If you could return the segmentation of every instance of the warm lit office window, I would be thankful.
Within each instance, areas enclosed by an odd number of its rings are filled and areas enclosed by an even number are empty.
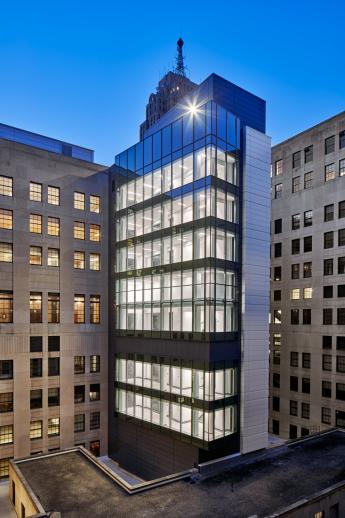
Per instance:
[[[85,253],[81,251],[75,251],[74,254],[74,268],[77,269],[85,269]]]
[[[0,445],[13,443],[13,425],[3,425],[5,426],[0,426]]]
[[[90,195],[90,211],[96,213],[100,213],[100,197],[95,195]]]
[[[83,222],[79,222],[75,221],[74,224],[74,238],[77,239],[84,240],[85,238],[85,225]]]
[[[312,293],[313,289],[310,287],[308,287],[303,289],[303,298],[306,299],[311,299],[312,297]]]
[[[53,248],[48,248],[47,265],[53,267],[59,267],[60,252],[59,249]]]
[[[100,372],[100,355],[91,355],[90,358],[90,373],[95,373]]]
[[[30,440],[39,439],[43,438],[42,437],[43,431],[42,433],[43,428],[43,424],[41,420],[35,420],[37,421],[32,421],[30,424]]]
[[[9,464],[10,458],[2,458],[4,459],[0,459],[0,479],[7,478],[9,475]]]
[[[34,214],[30,214],[30,219],[29,228],[31,233],[36,233],[41,234],[42,232],[42,216],[40,215]]]
[[[11,210],[1,209],[0,210],[0,228],[7,229],[12,229],[13,227],[13,213]]]
[[[54,417],[56,418],[49,418],[48,421],[48,437],[51,436],[59,436],[60,434],[60,418],[58,417]]]
[[[33,182],[30,182],[30,201],[42,202],[42,184]]]
[[[99,324],[100,322],[100,296],[98,295],[90,295],[90,323],[93,324]]]
[[[0,244],[0,262],[5,262],[12,263],[13,259],[13,247],[12,243],[8,243],[2,242]]]
[[[60,219],[55,217],[48,217],[48,225],[47,227],[48,235],[55,236],[59,236],[60,234]]]
[[[101,238],[100,225],[94,224],[90,224],[90,240],[93,241],[99,242]]]
[[[12,323],[13,321],[13,293],[9,291],[3,291],[1,292],[0,293],[0,323]]]
[[[75,295],[74,298],[74,323],[78,324],[82,324],[85,323],[85,296],[83,295]]]
[[[295,289],[291,289],[290,295],[290,299],[292,300],[296,300],[300,299],[300,289],[298,288],[293,288]]]
[[[80,210],[85,210],[85,194],[80,192],[74,192],[74,208]]]
[[[30,252],[29,261],[30,265],[42,265],[42,248],[38,246],[30,246]]]
[[[30,323],[42,323],[42,293],[32,292],[30,294]]]
[[[0,195],[13,197],[13,179],[10,177],[4,176],[0,176]]]
[[[58,187],[48,186],[48,203],[54,205],[59,205],[60,203],[60,188]]]
[[[84,374],[85,372],[85,356],[74,356],[74,373],[77,374]]]
[[[76,433],[85,431],[85,414],[78,414],[74,416],[74,432]]]
[[[59,323],[60,321],[60,294],[56,293],[48,293],[48,323]]]
[[[90,270],[99,271],[100,269],[100,254],[98,253],[90,253]]]

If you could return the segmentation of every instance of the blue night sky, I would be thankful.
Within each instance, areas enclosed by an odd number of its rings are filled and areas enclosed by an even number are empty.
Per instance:
[[[1,8],[0,54],[1,58],[0,89],[0,122],[16,126],[95,149],[95,158],[98,163],[110,164],[115,154],[132,145],[138,138],[138,127],[144,116],[147,99],[161,76],[171,68],[174,59],[176,40],[181,34],[185,42],[184,50],[191,80],[200,82],[213,71],[267,100],[267,130],[275,143],[345,109],[344,1],[277,0],[237,2],[220,0],[215,3],[198,1],[165,2],[161,1],[108,2],[70,1],[20,1],[4,2]]]

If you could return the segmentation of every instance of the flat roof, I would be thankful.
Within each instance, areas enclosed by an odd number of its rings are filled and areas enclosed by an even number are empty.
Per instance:
[[[167,517],[176,518],[229,515],[244,518],[254,515],[262,517],[272,514],[302,499],[308,499],[317,493],[345,480],[345,460],[344,455],[345,433],[339,429],[329,433],[266,450],[260,454],[234,458],[236,465],[208,478],[202,478],[192,485],[189,481],[179,481],[130,496],[80,451],[70,451],[65,453],[34,458],[24,461],[15,461],[16,465],[41,503],[45,510],[61,512],[62,518],[76,518],[82,516],[91,516],[95,518],[106,518],[116,516],[146,517]]]

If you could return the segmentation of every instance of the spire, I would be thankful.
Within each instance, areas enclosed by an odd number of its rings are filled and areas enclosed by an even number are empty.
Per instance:
[[[184,42],[180,37],[177,42],[177,46],[176,65],[174,71],[175,73],[184,77],[186,76],[186,73],[184,63],[184,59],[182,49]]]

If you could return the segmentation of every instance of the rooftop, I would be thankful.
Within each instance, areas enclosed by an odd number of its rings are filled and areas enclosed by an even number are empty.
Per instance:
[[[345,433],[339,429],[329,433],[269,449],[261,453],[233,459],[233,465],[220,473],[207,476],[203,475],[194,485],[190,481],[183,480],[137,494],[129,495],[109,476],[81,452],[77,450],[19,461],[15,463],[29,485],[40,501],[44,509],[60,511],[63,518],[85,517],[104,518],[114,516],[114,508],[117,516],[143,517],[147,518],[164,516],[173,518],[184,517],[204,517],[214,515],[226,515],[231,508],[233,516],[246,518],[253,515],[260,517],[268,516],[302,499],[307,499],[319,492],[345,480],[345,461],[344,457]]]

